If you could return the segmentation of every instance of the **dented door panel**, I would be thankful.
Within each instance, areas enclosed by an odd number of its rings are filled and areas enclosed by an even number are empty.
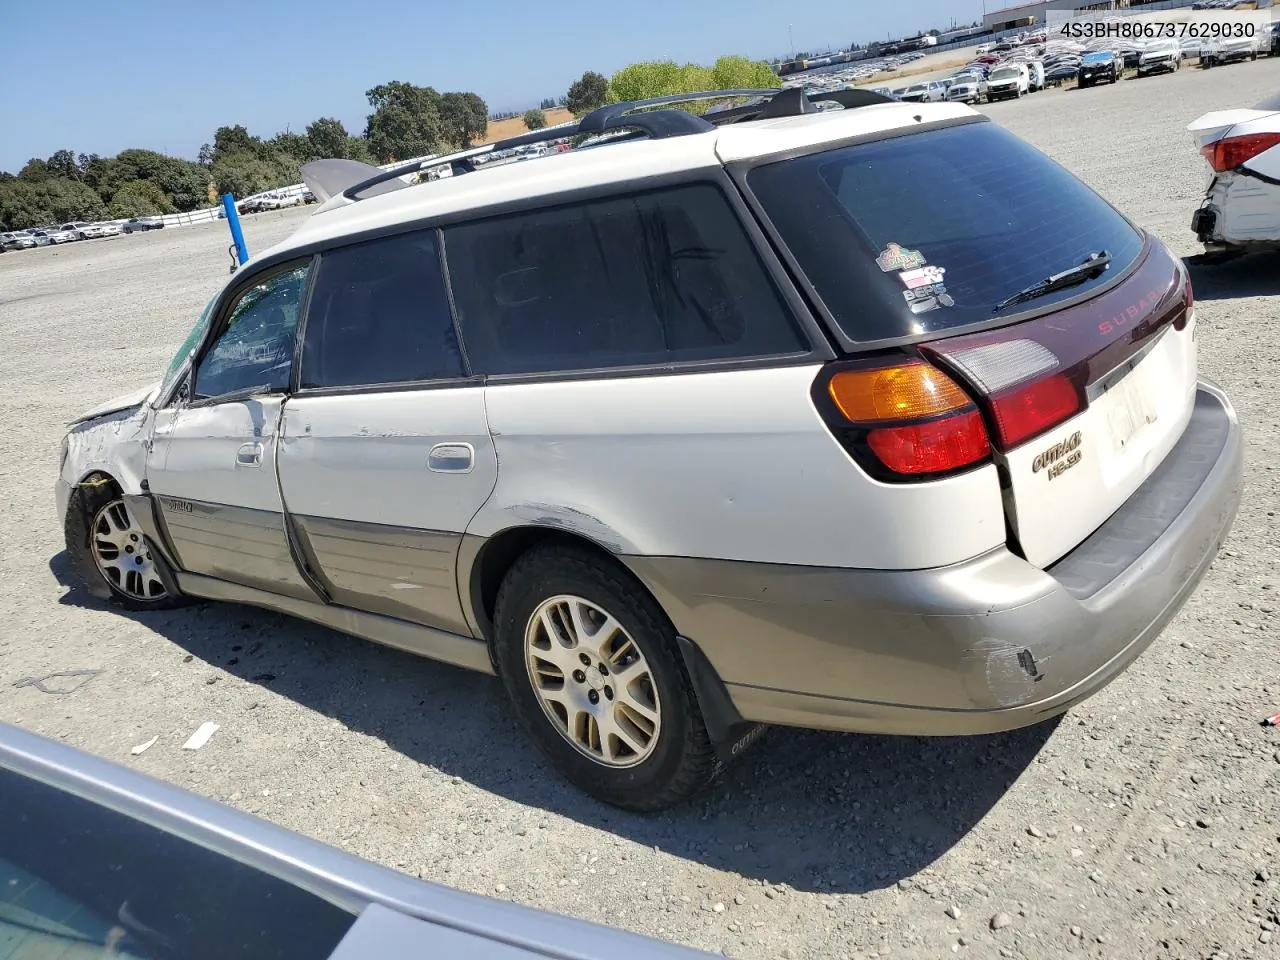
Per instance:
[[[304,599],[317,598],[296,567],[289,545],[275,467],[277,430],[283,400],[275,395],[191,407],[179,406],[158,411],[146,476],[182,569]]]

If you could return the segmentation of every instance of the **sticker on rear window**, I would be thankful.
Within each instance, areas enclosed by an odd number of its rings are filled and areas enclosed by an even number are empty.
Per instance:
[[[945,268],[934,266],[925,266],[920,268],[901,272],[898,276],[909,290],[929,285],[942,284],[944,280]]]
[[[954,301],[943,283],[933,283],[906,290],[902,293],[912,312],[917,314],[933,310],[942,307],[954,307]]]
[[[898,244],[890,242],[877,258],[877,263],[883,272],[888,272],[896,270],[909,270],[923,266],[927,261],[919,251],[905,249]]]

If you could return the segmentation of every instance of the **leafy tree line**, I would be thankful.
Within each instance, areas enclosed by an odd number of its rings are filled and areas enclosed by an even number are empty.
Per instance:
[[[195,162],[149,150],[127,149],[112,157],[59,150],[47,159],[33,158],[15,175],[0,170],[0,229],[20,229],[75,220],[101,220],[184,212],[210,206],[224,192],[241,197],[300,182],[300,166],[319,158],[346,158],[368,163],[383,163],[470,145],[485,135],[489,111],[483,99],[471,92],[442,92],[395,80],[365,92],[371,109],[362,134],[350,134],[339,120],[322,116],[299,133],[286,131],[267,139],[253,135],[242,125],[218,127],[211,143],[203,144]]]
[[[345,158],[368,163],[385,163],[467,146],[483,140],[491,117],[485,101],[473,92],[447,92],[394,80],[365,91],[370,110],[363,133],[351,134],[338,119],[321,117],[297,133],[288,130],[266,139],[253,135],[242,125],[220,126],[194,162],[145,149],[127,149],[112,157],[61,150],[46,159],[33,158],[15,175],[0,171],[0,229],[19,229],[74,220],[95,220],[183,212],[206,207],[227,191],[240,197],[299,182],[301,166],[317,158]],[[630,65],[609,77],[588,70],[559,99],[543,98],[539,108],[520,114],[530,130],[547,126],[546,110],[563,105],[578,117],[606,103],[709,89],[777,87],[781,81],[765,63],[728,55],[710,66],[655,61]]]
[[[682,65],[672,61],[651,61],[634,64],[620,70],[607,79],[600,73],[589,71],[571,85],[564,100],[564,105],[578,117],[606,104],[678,94],[714,90],[776,88],[781,87],[781,80],[767,63],[740,56],[723,56],[710,66],[687,63]],[[705,109],[706,104],[689,106],[694,110]]]

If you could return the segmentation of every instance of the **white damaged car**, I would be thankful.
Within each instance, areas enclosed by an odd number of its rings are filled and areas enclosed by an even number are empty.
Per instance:
[[[1280,95],[1275,95],[1251,108],[1216,111],[1201,116],[1187,127],[1213,172],[1204,201],[1192,218],[1192,229],[1210,253],[1227,253],[1280,248]]]

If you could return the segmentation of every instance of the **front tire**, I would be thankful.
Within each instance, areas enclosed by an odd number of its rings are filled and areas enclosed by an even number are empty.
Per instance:
[[[163,560],[156,555],[115,484],[103,478],[98,482],[79,486],[69,505],[66,526],[67,548],[73,564],[90,592],[122,608],[136,611],[166,609],[184,605],[186,599],[168,589],[162,568]]]
[[[495,660],[519,719],[555,767],[581,790],[611,805],[634,811],[654,811],[678,804],[710,784],[718,765],[695,695],[677,646],[675,630],[655,600],[615,562],[580,547],[553,543],[533,548],[514,564],[500,587],[495,610]]]

